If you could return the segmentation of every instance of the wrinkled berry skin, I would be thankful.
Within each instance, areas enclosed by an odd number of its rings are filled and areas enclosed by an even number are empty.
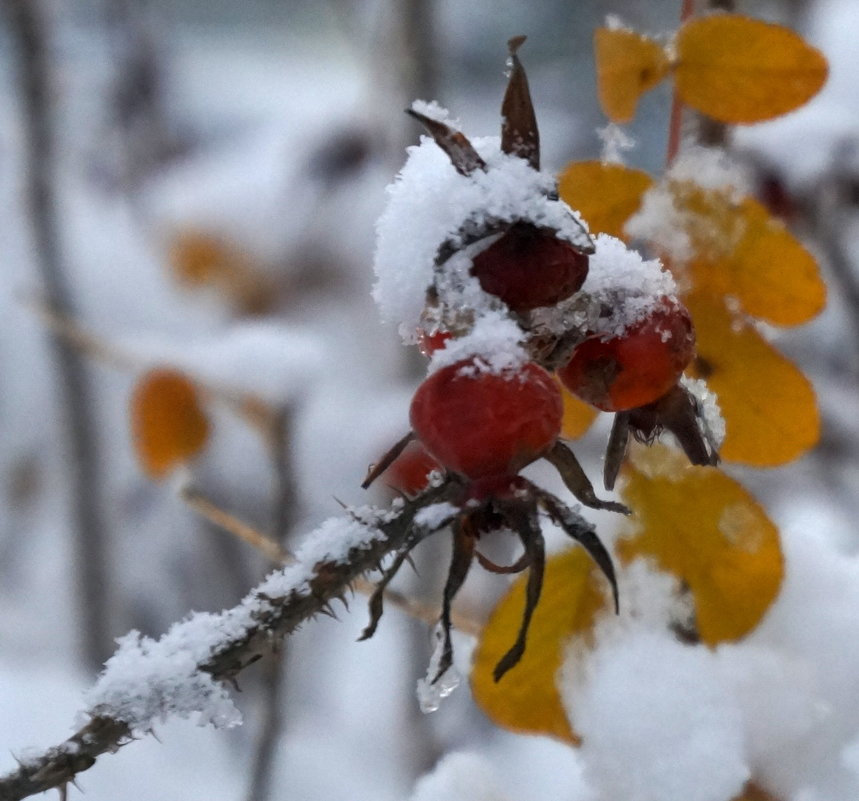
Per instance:
[[[571,244],[555,237],[552,233],[521,222],[513,225],[495,242],[473,258],[472,272],[484,291],[499,298],[514,312],[525,312],[539,307],[552,306],[569,297],[581,287],[588,273],[588,256],[575,250]]]
[[[665,298],[651,315],[628,328],[622,336],[604,339],[594,335],[577,345],[568,364],[557,371],[564,386],[581,399],[604,411],[614,412],[637,408],[656,401],[673,388],[695,354],[695,336],[691,319],[685,308],[677,302]]]
[[[563,411],[560,392],[551,375],[535,363],[527,363],[517,371],[500,375],[476,371],[470,358],[442,368],[428,377],[418,388],[412,401],[410,415],[412,429],[429,454],[448,469],[472,480],[496,476],[512,476],[551,449],[559,435]]]

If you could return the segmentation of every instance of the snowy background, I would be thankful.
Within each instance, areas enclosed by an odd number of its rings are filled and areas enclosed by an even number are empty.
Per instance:
[[[298,500],[291,511],[291,542],[348,504],[369,500],[359,485],[367,466],[406,431],[408,401],[424,370],[421,358],[400,345],[394,326],[383,327],[371,298],[374,228],[389,184],[419,130],[402,112],[414,97],[436,98],[451,110],[469,135],[497,134],[506,40],[517,32],[530,35],[521,55],[530,76],[548,170],[600,152],[590,34],[606,13],[620,11],[632,26],[655,33],[674,25],[675,2],[583,3],[430,3],[434,28],[408,18],[419,2],[239,3],[44,3],[57,134],[62,259],[80,322],[103,343],[131,357],[130,369],[87,357],[94,391],[90,412],[99,433],[98,482],[108,548],[102,571],[108,634],[95,652],[85,644],[75,587],[79,570],[70,532],[69,481],[56,379],[37,305],[41,291],[23,205],[22,125],[13,37],[0,16],[0,224],[4,277],[0,290],[0,758],[0,771],[13,770],[16,757],[68,736],[113,639],[134,628],[154,637],[192,610],[217,610],[235,603],[267,572],[265,559],[204,522],[182,502],[173,483],[155,484],[140,473],[131,448],[127,402],[137,374],[156,363],[177,365],[210,384],[247,392],[289,409],[288,462]],[[859,790],[859,630],[857,356],[858,310],[850,300],[859,258],[856,3],[846,0],[748,5],[803,32],[831,60],[830,84],[805,110],[736,135],[737,152],[792,192],[799,232],[821,257],[831,291],[830,306],[817,322],[776,339],[816,383],[825,429],[817,452],[780,471],[731,470],[759,497],[783,532],[788,568],[784,593],[750,641],[711,653],[687,652],[641,623],[622,638],[608,636],[572,693],[587,744],[581,754],[548,739],[511,735],[489,724],[462,687],[431,717],[420,714],[413,690],[431,651],[428,628],[389,609],[372,641],[354,642],[368,618],[360,595],[335,620],[315,620],[286,643],[269,798],[407,800],[671,798],[727,800],[751,771],[786,801],[852,801]],[[88,799],[263,798],[251,785],[270,688],[259,664],[241,679],[244,726],[221,732],[175,720],[100,762],[78,780]],[[213,440],[193,466],[192,483],[220,505],[264,530],[270,525],[276,491],[271,457],[258,433],[216,400]],[[251,303],[218,287],[183,286],[170,263],[180,236],[200,233],[225,243],[237,264],[268,289]],[[629,163],[656,172],[662,163],[669,96],[664,88],[646,97],[631,131],[638,141]],[[438,598],[448,554],[440,537],[418,551],[419,577],[404,575],[397,586],[430,601]],[[460,598],[461,611],[480,621],[503,589],[504,580],[474,572]],[[576,450],[596,476],[606,428],[603,420]],[[695,707],[706,739],[690,745],[678,710]],[[631,786],[619,782],[618,760],[641,770]],[[471,643],[462,635],[456,642],[458,663],[466,674]],[[659,756],[679,755],[669,777]],[[387,502],[382,486],[369,499]]]

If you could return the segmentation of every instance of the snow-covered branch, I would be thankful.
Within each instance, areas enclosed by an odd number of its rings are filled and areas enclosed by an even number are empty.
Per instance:
[[[331,601],[342,597],[362,574],[377,567],[384,556],[405,543],[417,509],[430,503],[446,501],[457,488],[447,482],[427,489],[418,502],[396,503],[390,510],[350,509],[347,515],[327,521],[314,531],[297,554],[297,562],[271,574],[236,606],[217,614],[199,612],[176,624],[157,641],[130,631],[120,642],[94,687],[86,694],[86,723],[64,742],[39,754],[20,759],[18,770],[0,778],[0,801],[15,801],[73,781],[77,774],[91,767],[97,758],[152,730],[155,724],[171,716],[194,717],[218,727],[236,726],[241,720],[227,689],[243,669],[273,650],[281,638],[318,613],[329,613]]]

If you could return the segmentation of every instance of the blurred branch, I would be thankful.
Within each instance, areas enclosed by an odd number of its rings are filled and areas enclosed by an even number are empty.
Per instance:
[[[92,388],[85,364],[74,347],[61,336],[54,334],[49,341],[58,376],[59,405],[63,419],[67,444],[67,475],[71,485],[72,527],[78,610],[82,627],[84,662],[97,671],[112,648],[109,618],[110,573],[106,568],[106,540],[102,509],[96,434],[92,414],[94,407]],[[56,165],[46,27],[36,0],[4,0],[17,50],[19,77],[24,118],[24,149],[25,200],[32,229],[34,255],[48,306],[60,315],[74,316],[74,307],[60,252],[59,203],[54,176]]]
[[[363,574],[374,569],[387,554],[406,545],[415,514],[421,505],[451,501],[459,489],[447,483],[425,490],[419,503],[407,503],[395,517],[388,512],[351,519],[367,529],[362,540],[341,543],[342,551],[332,552],[301,568],[287,567],[279,579],[265,581],[237,606],[218,615],[207,616],[206,631],[216,632],[205,657],[196,661],[195,675],[208,674],[214,681],[234,685],[241,670],[274,650],[279,640],[319,613],[331,613],[331,602],[342,597]],[[90,768],[102,754],[111,753],[143,733],[150,732],[156,720],[162,720],[172,714],[188,714],[188,709],[173,709],[168,701],[172,693],[153,678],[145,660],[151,658],[161,665],[165,656],[158,648],[166,639],[173,648],[177,642],[190,652],[200,649],[197,621],[194,617],[176,625],[158,642],[149,641],[133,655],[140,662],[130,671],[127,652],[117,666],[118,676],[111,675],[112,663],[108,663],[99,682],[112,687],[111,698],[135,698],[134,709],[153,709],[156,713],[144,720],[126,720],[106,703],[87,710],[91,721],[60,745],[48,749],[44,753],[20,759],[18,770],[0,778],[0,801],[15,801],[74,781],[76,775]],[[168,675],[165,680],[171,689],[176,679]],[[134,681],[136,675],[145,676],[144,681]]]
[[[272,538],[281,550],[297,518],[298,494],[294,478],[295,469],[292,457],[291,437],[292,409],[286,407],[275,410],[269,417],[268,424],[265,428],[266,438],[274,475]],[[286,661],[286,651],[281,647],[265,665],[263,693],[263,718],[259,727],[256,750],[248,793],[248,801],[265,801],[270,797],[277,742],[283,727],[281,700]]]

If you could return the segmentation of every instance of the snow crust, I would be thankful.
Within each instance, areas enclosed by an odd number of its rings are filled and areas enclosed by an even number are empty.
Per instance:
[[[590,328],[607,337],[621,336],[627,328],[648,316],[658,308],[663,299],[676,297],[677,286],[672,276],[658,259],[645,260],[637,251],[630,248],[621,240],[606,234],[595,236],[596,251],[590,258],[589,272],[581,291],[587,295],[591,314]],[[610,310],[610,314],[605,315],[605,310]]]
[[[426,290],[433,282],[439,247],[448,241],[457,249],[467,244],[462,237],[463,226],[469,224],[481,225],[488,221],[510,222],[520,220],[556,230],[558,237],[581,247],[591,247],[584,224],[565,203],[550,198],[556,187],[553,175],[533,170],[522,158],[501,153],[499,137],[474,138],[471,142],[488,166],[465,177],[455,170],[446,154],[428,137],[422,137],[420,144],[409,148],[407,161],[396,179],[388,188],[388,203],[377,224],[377,242],[374,265],[377,280],[373,292],[384,320],[399,324],[404,342],[414,344],[426,298]],[[478,314],[491,302],[485,300],[473,306]],[[453,265],[461,272],[471,265]]]
[[[118,647],[94,686],[84,695],[88,715],[102,715],[126,722],[134,735],[150,732],[155,724],[173,716],[184,718],[192,717],[201,725],[209,724],[221,729],[241,724],[241,716],[225,686],[199,668],[224,648],[246,636],[257,624],[261,614],[272,609],[272,599],[284,598],[294,592],[305,592],[319,562],[346,563],[351,549],[369,546],[382,533],[373,524],[396,513],[398,506],[394,504],[391,511],[379,512],[368,507],[351,510],[351,516],[329,519],[307,537],[296,553],[297,563],[272,573],[236,606],[219,613],[196,613],[175,624],[158,641],[133,630],[118,640]]]
[[[444,347],[434,352],[430,361],[429,368],[430,373],[463,360],[471,359],[474,371],[499,374],[514,371],[528,361],[528,356],[521,344],[523,333],[520,327],[507,315],[498,311],[489,311],[480,316],[475,322],[473,328],[465,335],[447,340]]]

